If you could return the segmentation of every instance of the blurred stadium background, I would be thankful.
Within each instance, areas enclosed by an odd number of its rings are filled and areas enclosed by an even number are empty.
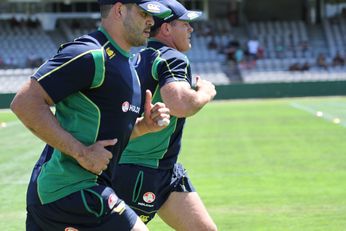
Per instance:
[[[204,14],[201,20],[193,23],[194,31],[192,41],[193,46],[189,53],[193,74],[198,74],[218,85],[219,94],[216,98],[244,98],[327,95],[343,95],[346,77],[345,53],[346,49],[346,0],[202,0],[182,0],[189,9],[203,10]],[[94,0],[85,1],[75,0],[1,0],[0,5],[0,108],[7,107],[15,92],[43,61],[54,55],[59,45],[81,35],[97,28],[99,24],[98,3]]]
[[[189,120],[185,134],[182,161],[187,168],[213,217],[222,231],[235,230],[298,231],[345,230],[346,224],[345,178],[346,174],[345,135],[346,97],[328,97],[324,98],[293,98],[278,100],[217,102],[209,105],[200,113]],[[216,84],[218,92],[217,99],[258,98],[346,95],[346,0],[183,0],[184,4],[191,9],[203,10],[204,14],[202,19],[193,24],[195,31],[192,37],[192,48],[188,53],[194,75],[198,74]],[[97,28],[100,20],[96,0],[83,1],[75,0],[0,0],[0,108],[7,108],[15,93],[43,61],[54,55],[60,44]],[[24,230],[25,212],[25,191],[30,173],[43,144],[32,136],[8,110],[0,110],[0,186],[0,229],[11,231]],[[170,230],[158,218],[149,225],[152,230]]]

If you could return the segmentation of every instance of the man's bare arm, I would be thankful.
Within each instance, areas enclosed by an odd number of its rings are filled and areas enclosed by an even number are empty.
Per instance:
[[[131,135],[130,139],[133,139],[139,136],[141,136],[151,132],[156,132],[161,130],[169,124],[170,120],[169,121],[170,115],[170,110],[163,103],[159,102],[154,105],[151,104],[152,99],[152,95],[150,91],[146,89],[146,96],[144,108],[144,116],[141,117],[137,119],[136,123]],[[159,121],[165,120],[168,124],[160,125]]]
[[[193,115],[199,111],[202,107],[213,99],[216,94],[215,86],[211,82],[201,79],[197,76],[196,86],[196,90],[192,89],[190,85],[186,82],[182,81],[178,82],[172,82],[165,85],[160,89],[160,91],[163,101],[170,110],[171,114],[177,117],[188,117]]]
[[[111,140],[99,141],[92,145],[87,147],[77,140],[72,135],[62,128],[50,109],[50,107],[54,104],[52,100],[46,92],[35,79],[30,79],[19,91],[16,95],[11,104],[11,109],[28,129],[32,131],[35,135],[51,146],[72,157],[77,160],[82,167],[96,174],[107,168],[108,163],[112,156],[112,154],[104,148],[105,146],[114,145],[117,140]]]

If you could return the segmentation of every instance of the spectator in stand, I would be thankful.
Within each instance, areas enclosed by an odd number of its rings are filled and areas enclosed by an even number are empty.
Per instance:
[[[244,53],[241,47],[240,46],[238,47],[237,48],[234,55],[235,61],[238,63],[242,63],[244,59]]]
[[[308,62],[304,62],[302,65],[298,63],[293,63],[293,64],[289,66],[288,70],[291,71],[308,71],[310,68],[310,64]]]
[[[257,59],[263,59],[265,55],[265,52],[263,47],[258,47],[257,55]]]
[[[4,68],[5,66],[3,58],[0,56],[0,68]]]
[[[333,59],[332,64],[334,67],[337,66],[343,66],[345,64],[345,60],[339,52],[338,51]]]
[[[11,28],[18,27],[20,26],[20,22],[14,17],[13,17],[9,20]]]
[[[346,7],[343,7],[342,10],[342,14],[341,12],[342,16],[346,18]]]
[[[236,62],[237,61],[236,54],[237,50],[240,48],[240,44],[238,40],[233,39],[231,40],[230,40],[224,51],[227,56],[227,59],[230,61]]]
[[[28,18],[25,25],[29,28],[34,29],[38,27],[39,25],[40,24],[38,19],[36,18],[30,18],[32,17]]]
[[[232,39],[231,41],[230,39],[229,46],[232,47],[239,47],[240,46],[240,42],[236,39]]]
[[[326,69],[328,69],[328,65],[327,64],[325,55],[322,53],[320,53],[317,58],[316,62],[317,66],[318,67]]]
[[[216,41],[215,36],[212,36],[211,39],[208,44],[208,49],[209,49],[213,50],[218,48],[217,42]]]
[[[304,63],[301,67],[301,71],[308,71],[310,68],[310,64],[308,62],[304,62]]]
[[[301,71],[302,68],[301,67],[299,63],[294,63],[290,65],[288,69],[288,70],[293,72],[294,71]]]
[[[256,60],[257,59],[257,55],[259,47],[259,42],[257,38],[254,37],[250,39],[247,44],[248,48],[248,52],[250,57],[252,60]]]

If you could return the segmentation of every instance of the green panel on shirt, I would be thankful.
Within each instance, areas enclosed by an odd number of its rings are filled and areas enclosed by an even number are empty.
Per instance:
[[[91,88],[95,88],[99,87],[103,83],[105,75],[104,58],[103,48],[99,50],[95,50],[91,52],[95,63],[95,72]]]
[[[170,141],[167,137],[171,137],[175,130],[177,122],[177,117],[171,116],[169,125],[161,131],[147,134],[134,139],[130,140],[126,148],[123,153],[119,162],[121,164],[129,163],[154,168],[158,168],[159,164],[159,161],[165,154],[169,145]],[[158,87],[153,95],[152,103],[162,102],[161,96]]]
[[[81,189],[91,187],[96,185],[97,176],[81,167],[76,160],[69,156],[62,153],[58,150],[55,149],[51,159],[44,165],[38,178],[38,191],[41,202],[44,204],[52,202]],[[100,112],[96,105],[80,92],[68,97],[56,105],[57,111],[56,117],[63,128],[81,142],[86,145],[90,145],[94,143],[98,135],[100,120]]]

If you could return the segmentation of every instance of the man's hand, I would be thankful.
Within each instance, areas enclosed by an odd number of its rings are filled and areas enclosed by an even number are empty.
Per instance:
[[[216,93],[215,86],[210,82],[206,80],[201,79],[199,76],[196,76],[196,91],[198,91],[202,92],[208,96],[209,97],[209,101],[213,99],[215,97]]]
[[[135,127],[131,135],[131,139],[145,134],[151,132],[156,132],[161,130],[169,125],[170,121],[170,110],[166,107],[164,103],[158,102],[153,105],[151,102],[152,100],[152,95],[150,91],[151,90],[146,90],[146,98],[144,106],[144,116],[140,118],[137,119]]]
[[[169,110],[164,103],[159,102],[154,104],[154,106],[151,102],[152,98],[151,92],[147,89],[145,93],[146,94],[144,108],[144,121],[146,126],[150,132],[160,131],[163,127],[167,127],[170,121],[169,117],[170,119]]]
[[[170,120],[170,112],[168,108],[166,107],[164,103],[160,102],[155,103],[154,105],[151,103],[152,99],[152,95],[150,91],[151,90],[146,90],[146,98],[144,108],[144,117],[143,121],[145,126],[149,132],[154,132],[162,130],[165,127],[169,125]]]
[[[105,147],[114,145],[117,143],[117,139],[112,139],[114,140],[106,140],[98,141],[95,143],[87,147],[84,152],[77,156],[77,160],[80,165],[87,170],[95,174],[100,175],[103,171],[107,169],[109,163],[112,158],[112,153],[106,149],[105,148]]]

